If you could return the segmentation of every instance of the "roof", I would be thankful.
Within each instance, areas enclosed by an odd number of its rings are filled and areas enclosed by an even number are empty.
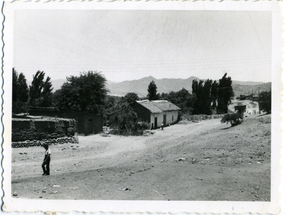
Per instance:
[[[179,107],[166,100],[156,100],[152,101],[146,100],[143,100],[139,101],[135,101],[139,104],[146,108],[152,113],[160,113],[168,111],[179,111],[180,109]]]

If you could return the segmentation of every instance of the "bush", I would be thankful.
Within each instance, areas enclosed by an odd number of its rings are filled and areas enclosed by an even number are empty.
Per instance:
[[[241,114],[237,113],[232,113],[234,114],[226,114],[221,120],[222,123],[226,123],[230,122],[231,124],[231,126],[235,126],[236,125],[241,124],[243,118]]]
[[[149,129],[149,123],[145,122],[132,122],[130,123],[123,125],[125,126],[120,125],[114,126],[110,133],[112,134],[119,135],[143,135],[143,131]]]
[[[269,92],[261,92],[259,95],[259,106],[261,111],[264,111],[269,114],[271,113],[271,91]]]

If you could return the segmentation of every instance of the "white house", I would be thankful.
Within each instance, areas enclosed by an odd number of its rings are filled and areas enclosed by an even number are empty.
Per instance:
[[[137,101],[131,104],[130,105],[137,114],[139,119],[143,121],[146,121],[150,123],[150,128],[154,128],[153,129],[161,127],[162,125],[164,126],[176,123],[178,120],[178,113],[180,109],[180,108],[168,101],[164,100],[157,100],[151,101],[147,100],[143,100],[141,101]]]

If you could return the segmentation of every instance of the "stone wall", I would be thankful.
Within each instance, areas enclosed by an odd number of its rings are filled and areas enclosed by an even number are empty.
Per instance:
[[[58,145],[56,144],[73,143],[79,143],[77,137],[73,136],[74,137],[63,137],[52,139],[34,140],[29,140],[16,142],[12,142],[12,148],[30,147],[37,146],[42,146],[44,144],[53,145],[51,144]]]
[[[31,141],[40,140],[38,141],[44,140],[55,139],[65,137],[71,137],[75,135],[76,131],[76,122],[74,119],[52,118],[31,119],[23,118],[25,119],[16,118],[12,118],[12,142],[16,142]]]
[[[225,115],[223,114],[216,114],[214,115],[185,115],[182,117],[186,120],[193,121],[198,121],[212,119],[216,119],[221,118]]]

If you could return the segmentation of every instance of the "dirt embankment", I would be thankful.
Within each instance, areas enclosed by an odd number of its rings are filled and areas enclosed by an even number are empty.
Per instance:
[[[67,144],[51,146],[52,153],[51,170],[51,176],[41,176],[41,164],[43,157],[44,149],[40,147],[22,148],[13,149],[12,158],[12,191],[17,198],[71,199],[132,200],[220,200],[243,201],[270,201],[270,183],[271,115],[247,117],[242,124],[234,127],[225,124],[221,124],[219,119],[208,120],[197,123],[183,122],[167,127],[163,130],[156,130],[153,135],[136,137],[111,136],[105,137],[98,135],[79,137],[80,144]]]

